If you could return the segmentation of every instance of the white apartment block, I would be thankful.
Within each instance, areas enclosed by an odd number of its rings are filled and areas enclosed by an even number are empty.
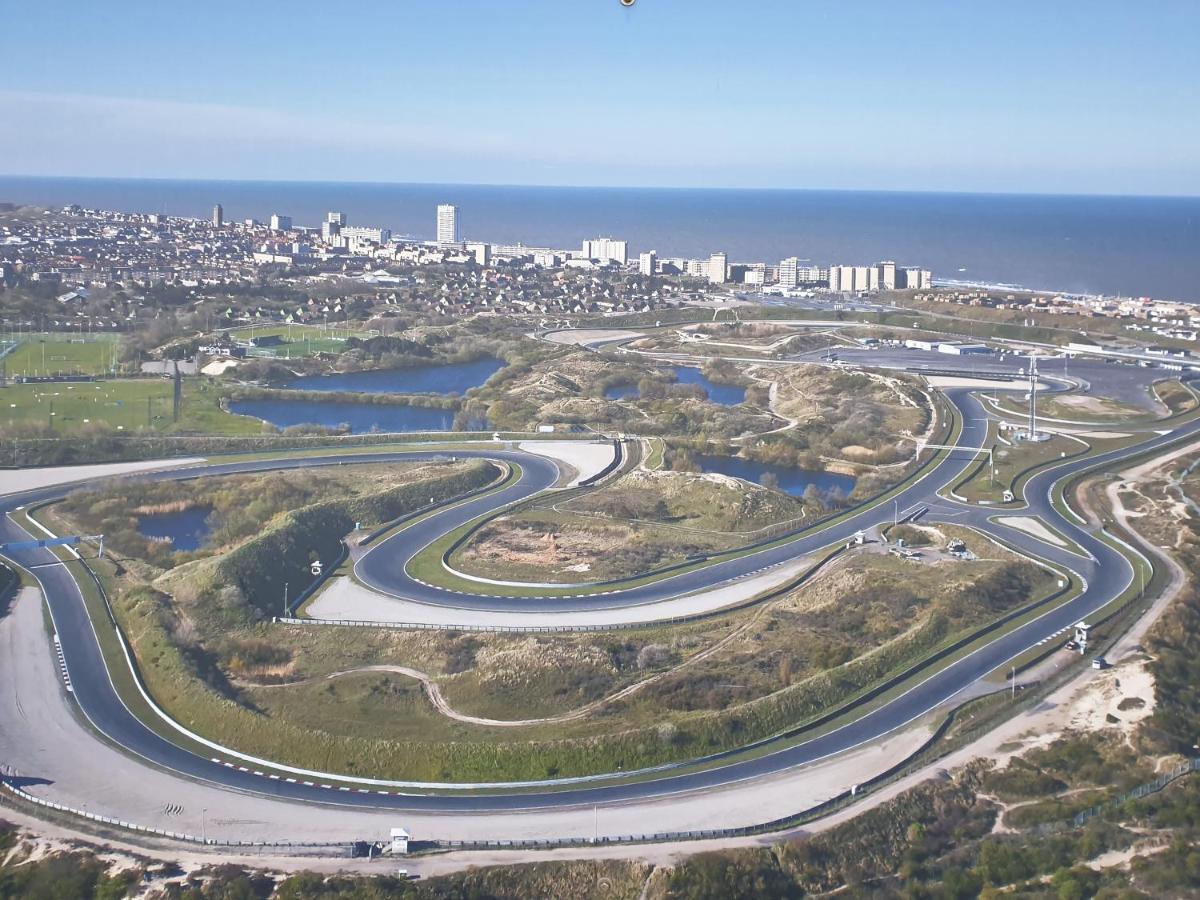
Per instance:
[[[436,230],[437,244],[454,244],[459,242],[458,213],[458,207],[448,204],[442,204],[437,207]]]
[[[583,241],[582,254],[584,258],[604,262],[615,262],[621,265],[626,265],[628,258],[627,241],[608,238],[598,238],[596,239]]]
[[[727,255],[723,252],[716,252],[711,255],[708,262],[707,275],[709,283],[714,284],[723,284],[727,281],[728,275],[728,262]]]

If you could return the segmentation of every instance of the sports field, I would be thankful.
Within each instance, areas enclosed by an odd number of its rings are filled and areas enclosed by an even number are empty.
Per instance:
[[[248,341],[253,338],[280,337],[281,344],[255,349],[254,353],[261,355],[272,355],[284,358],[307,356],[319,352],[338,353],[345,349],[344,344],[347,337],[368,337],[365,333],[342,326],[329,325],[273,324],[260,326],[249,326],[231,331],[230,336],[237,341]]]
[[[69,374],[85,374],[98,375],[112,372],[120,353],[118,341],[114,338],[83,340],[74,340],[61,336],[42,335],[23,338],[16,348],[2,358],[9,377],[20,375],[37,376]]]
[[[11,385],[0,389],[0,426],[35,424],[67,432],[75,431],[93,424],[105,424],[114,429],[126,431],[149,427],[158,430],[195,431],[216,433],[251,434],[259,433],[262,427],[259,421],[226,413],[219,406],[219,390],[203,382],[185,381],[179,423],[173,420],[172,382],[167,379],[131,379],[93,382]]]

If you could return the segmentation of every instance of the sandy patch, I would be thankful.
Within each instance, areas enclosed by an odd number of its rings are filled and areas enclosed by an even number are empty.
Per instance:
[[[89,465],[0,470],[0,495],[78,481],[89,481],[133,473],[185,467],[205,462],[205,458],[191,457],[176,459]]]
[[[1200,440],[1189,442],[1169,453],[1161,456],[1156,456],[1136,466],[1123,470],[1121,474],[1128,480],[1136,481],[1141,479],[1148,474],[1173,462],[1177,459],[1193,453],[1200,448]]]
[[[931,386],[950,388],[977,388],[983,390],[1018,390],[1025,391],[1028,387],[1028,380],[1017,376],[1012,380],[993,379],[972,377],[967,375],[953,376],[928,375],[927,380]],[[1043,391],[1047,390],[1048,385],[1042,382],[1038,382],[1038,390]]]
[[[201,370],[202,374],[213,376],[218,376],[230,369],[236,368],[239,364],[237,360],[215,360],[205,365]]]
[[[1090,395],[1072,394],[1065,394],[1055,398],[1056,405],[1068,409],[1101,414],[1121,411],[1120,407],[1112,401]],[[1130,410],[1130,414],[1136,414],[1135,411]]]
[[[544,335],[544,339],[550,342],[559,344],[583,346],[589,346],[643,337],[642,332],[601,329],[570,329],[559,331],[550,332]]]
[[[1154,682],[1145,657],[1135,657],[1108,669],[1094,672],[1094,677],[1072,700],[1066,727],[1073,730],[1092,731],[1117,727],[1128,737],[1133,731],[1135,725],[1153,712],[1155,704]]]
[[[1053,532],[1038,519],[1034,517],[1002,516],[994,518],[996,522],[1023,532],[1044,542],[1064,549],[1069,547],[1070,545]]]
[[[525,441],[518,445],[521,450],[555,460],[562,471],[565,465],[569,471],[564,472],[564,476],[572,476],[568,486],[574,486],[601,471],[614,460],[614,446],[609,442],[563,441]]]

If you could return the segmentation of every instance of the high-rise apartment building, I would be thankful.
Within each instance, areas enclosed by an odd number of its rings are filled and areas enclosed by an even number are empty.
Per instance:
[[[585,258],[605,262],[615,262],[624,266],[628,260],[627,241],[608,238],[598,238],[596,239],[583,241],[582,254]]]
[[[436,228],[436,239],[438,244],[454,244],[459,242],[458,215],[458,207],[448,204],[442,204],[437,207]]]
[[[780,286],[786,289],[792,289],[797,287],[799,283],[799,261],[797,257],[791,257],[781,261],[779,265],[779,277],[778,282]]]
[[[270,220],[270,228],[275,231],[288,231],[292,230],[292,217],[278,214],[272,214]]]
[[[224,213],[222,205],[218,203],[213,207],[211,221],[213,227],[220,228],[224,225]]]
[[[326,223],[334,225],[339,228],[344,227],[347,223],[347,219],[345,213],[341,212],[334,212],[332,211],[327,213],[326,219]]]
[[[861,292],[878,288],[878,271],[873,267],[836,265],[830,267],[828,280],[830,290],[844,292]]]
[[[657,268],[657,259],[655,251],[649,251],[639,254],[639,274],[643,276],[652,276],[656,274]]]
[[[885,290],[894,290],[896,287],[896,263],[893,261],[882,261],[877,266],[879,287]]]
[[[903,270],[903,287],[906,289],[930,289],[932,279],[930,270],[926,270],[918,268],[907,268]]]
[[[726,253],[722,252],[716,252],[711,255],[709,259],[707,271],[708,281],[713,284],[723,284],[727,281],[728,273],[728,261]]]

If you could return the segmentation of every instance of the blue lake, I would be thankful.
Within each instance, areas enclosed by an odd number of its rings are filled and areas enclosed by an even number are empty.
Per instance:
[[[507,364],[503,361],[489,356],[472,362],[443,365],[429,365],[390,370],[374,370],[361,372],[303,376],[286,383],[285,388],[313,391],[373,393],[461,394],[471,388],[480,386]]]
[[[297,425],[317,425],[336,428],[344,424],[349,426],[352,433],[363,433],[372,431],[397,432],[452,431],[455,412],[451,410],[400,405],[297,400],[254,399],[230,401],[229,408],[234,414],[256,417],[281,428]],[[481,421],[470,430],[484,430],[488,426]]]
[[[637,385],[633,383],[621,383],[608,388],[605,392],[605,397],[610,400],[635,399],[639,397],[639,390]]]
[[[824,492],[838,490],[844,495],[852,492],[857,480],[851,476],[756,462],[736,457],[704,455],[697,455],[693,457],[703,471],[718,473],[761,484],[764,475],[771,472],[778,481],[779,489],[791,495],[800,496],[811,483]]]
[[[200,548],[208,538],[210,531],[207,519],[212,510],[207,507],[194,507],[182,511],[139,516],[137,522],[138,531],[145,537],[155,539],[169,539],[176,551],[194,551]]]
[[[742,403],[745,398],[745,389],[737,386],[714,383],[705,377],[699,368],[688,366],[679,366],[668,369],[676,376],[678,383],[698,385],[705,391],[710,402],[722,405],[733,406]],[[605,393],[605,397],[610,400],[635,399],[640,395],[637,385],[632,383],[623,383],[610,387]]]

